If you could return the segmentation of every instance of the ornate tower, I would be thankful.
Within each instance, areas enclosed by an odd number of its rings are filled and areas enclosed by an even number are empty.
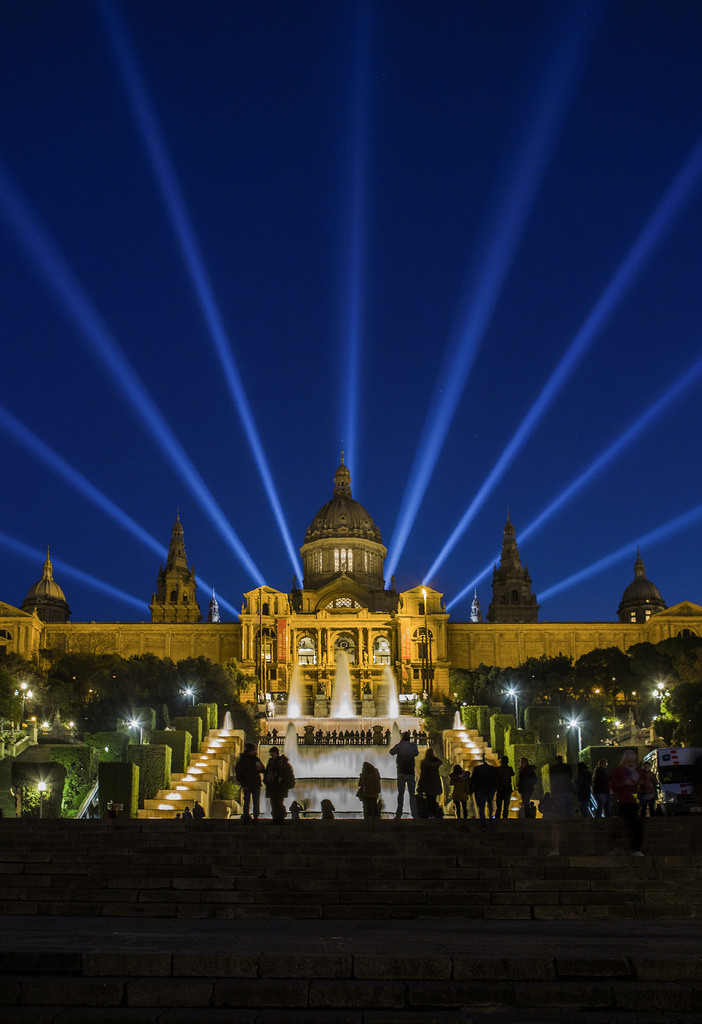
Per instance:
[[[516,541],[515,531],[508,512],[504,531],[500,565],[494,567],[492,587],[493,595],[487,616],[487,621],[493,623],[537,623],[539,605],[531,589],[531,579],[526,565],[522,568]]]
[[[178,514],[173,528],[166,566],[159,569],[156,592],[152,596],[150,607],[153,623],[195,623],[201,621],[201,614],[196,598],[196,581],[194,567],[188,568],[182,526]]]
[[[637,558],[635,564],[635,577],[625,590],[618,609],[619,622],[644,623],[655,613],[666,609],[667,605],[662,598],[658,588],[646,578],[645,567],[640,554],[641,550],[637,549]]]
[[[482,622],[482,614],[480,602],[477,593],[477,588],[474,592],[474,597],[471,603],[470,622],[474,623],[478,623]]]
[[[208,619],[206,620],[210,623],[220,623],[221,621],[218,602],[217,603],[214,587],[212,590],[212,597],[209,604]]]
[[[49,550],[47,547],[47,557],[44,563],[42,578],[31,587],[21,606],[21,610],[38,616],[40,620],[46,623],[67,623],[70,616],[70,609],[62,589],[53,579],[53,568],[50,558]]]

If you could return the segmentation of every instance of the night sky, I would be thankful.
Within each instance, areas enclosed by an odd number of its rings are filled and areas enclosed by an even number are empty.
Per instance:
[[[0,599],[18,607],[40,574],[47,544],[75,621],[143,621],[178,508],[196,574],[218,593],[224,621],[232,621],[246,591],[263,582],[288,591],[307,527],[331,494],[341,449],[351,470],[353,493],[379,525],[399,590],[427,582],[443,593],[454,619],[466,620],[475,584],[485,613],[508,507],[541,606],[540,620],[613,620],[640,546],[646,570],[668,604],[700,600],[702,306],[702,5],[688,0],[531,1],[151,0],[118,3],[5,0],[0,11],[0,265],[2,269],[0,429]],[[584,474],[588,475],[538,527],[528,528]],[[211,594],[198,591],[204,615]]]

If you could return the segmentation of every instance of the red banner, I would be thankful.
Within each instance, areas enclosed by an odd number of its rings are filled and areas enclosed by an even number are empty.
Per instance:
[[[411,660],[411,643],[410,626],[408,622],[402,626],[401,633],[401,660]]]
[[[278,662],[287,662],[287,620],[283,618],[277,619],[277,658]]]

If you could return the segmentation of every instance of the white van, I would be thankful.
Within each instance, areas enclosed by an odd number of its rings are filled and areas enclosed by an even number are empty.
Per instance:
[[[657,783],[656,809],[667,815],[677,814],[702,813],[702,747],[677,747],[675,748],[659,748],[646,755],[643,761],[649,768]]]

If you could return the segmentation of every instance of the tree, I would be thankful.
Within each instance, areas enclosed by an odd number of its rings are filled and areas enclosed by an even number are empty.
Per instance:
[[[679,682],[670,693],[662,702],[662,716],[673,723],[673,738],[675,742],[693,746],[702,746],[702,680]]]

